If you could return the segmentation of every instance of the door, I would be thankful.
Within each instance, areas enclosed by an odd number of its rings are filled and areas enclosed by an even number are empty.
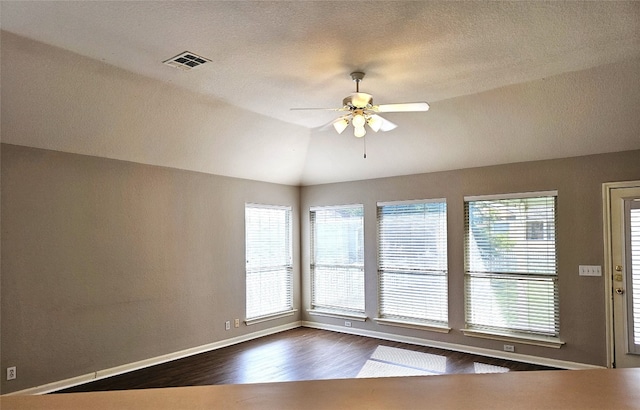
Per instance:
[[[636,184],[624,184],[628,186],[613,188],[609,190],[609,196],[610,258],[607,258],[610,265],[606,271],[611,276],[607,282],[610,286],[611,295],[613,336],[612,351],[613,365],[618,368],[627,367],[640,367],[640,181]]]

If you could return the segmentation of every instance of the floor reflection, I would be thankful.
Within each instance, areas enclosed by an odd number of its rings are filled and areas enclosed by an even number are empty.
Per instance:
[[[259,383],[264,382],[287,381],[291,380],[291,375],[282,370],[291,367],[289,342],[285,340],[271,343],[241,352],[235,359],[237,372],[236,379],[238,383]]]

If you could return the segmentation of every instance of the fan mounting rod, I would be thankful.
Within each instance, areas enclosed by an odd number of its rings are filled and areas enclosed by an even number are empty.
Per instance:
[[[359,83],[361,82],[365,75],[365,73],[363,72],[355,71],[357,72],[353,72],[350,74],[353,81],[356,82],[356,92],[359,92]]]

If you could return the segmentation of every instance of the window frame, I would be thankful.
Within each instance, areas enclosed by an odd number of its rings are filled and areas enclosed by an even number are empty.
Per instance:
[[[293,307],[293,234],[293,211],[291,206],[271,205],[252,203],[245,203],[245,324],[250,325],[292,315],[298,310]],[[249,229],[250,229],[248,209],[261,210],[269,210],[284,211],[285,225],[284,230],[285,238],[279,238],[278,241],[283,241],[285,248],[283,253],[287,261],[285,264],[279,264],[275,265],[267,264],[260,264],[256,266],[251,265],[249,259]],[[285,269],[286,282],[284,283],[286,295],[286,301],[282,305],[282,309],[271,311],[266,311],[260,314],[249,316],[250,293],[249,276],[253,274],[273,272],[278,269]],[[281,272],[274,275],[281,275]]]
[[[446,198],[434,198],[430,199],[378,202],[376,213],[377,231],[378,289],[378,317],[374,319],[378,323],[386,325],[427,330],[443,333],[447,333],[451,330],[448,326],[448,210]],[[412,205],[427,205],[436,204],[443,207],[438,214],[437,221],[439,235],[432,241],[427,232],[429,228],[426,221],[422,231],[417,236],[411,233],[404,235],[403,229],[397,232],[390,227],[385,227],[385,207],[391,213],[396,206],[397,213],[389,214],[387,224],[394,224],[394,217],[426,215],[426,208],[419,212],[403,211],[402,207],[408,207]],[[392,277],[401,280],[409,278],[415,280],[418,286],[430,281],[438,283],[443,280],[444,289],[438,290],[444,294],[430,295],[430,292],[438,292],[426,283],[425,293],[418,297],[445,299],[439,301],[439,305],[444,304],[444,316],[441,312],[435,312],[427,304],[423,315],[416,311],[409,311],[420,307],[402,303],[401,299],[410,300],[416,297],[415,292],[407,296],[406,285],[394,286],[392,290],[385,291],[387,280]],[[424,257],[420,265],[411,263],[412,266],[400,266],[398,259],[404,252],[397,253],[393,243],[408,246],[406,256],[419,261],[413,247],[418,243],[425,248],[444,248],[444,255],[437,255],[436,259]],[[391,296],[397,294],[398,300],[395,304]],[[385,312],[385,305],[390,309]],[[397,233],[403,236],[398,238]],[[384,300],[389,300],[388,305]],[[400,310],[405,310],[401,315]]]
[[[366,282],[364,260],[364,204],[346,204],[344,205],[316,206],[310,207],[309,213],[310,233],[310,261],[309,265],[310,269],[310,307],[307,312],[312,315],[342,318],[357,321],[365,321],[367,317],[365,312],[366,304],[365,290]],[[318,263],[317,258],[317,244],[318,240],[317,235],[317,213],[324,211],[338,211],[345,210],[351,211],[356,210],[361,213],[359,231],[355,234],[359,239],[357,244],[358,252],[361,263],[350,267],[339,264],[326,264]],[[332,306],[316,299],[320,296],[321,298],[325,295],[318,295],[316,276],[320,266],[331,268],[341,267],[344,268],[358,270],[361,277],[361,305],[356,307],[340,306]]]
[[[560,340],[559,288],[558,284],[557,249],[558,191],[539,191],[496,195],[470,196],[464,197],[464,221],[465,225],[464,232],[464,296],[465,328],[461,331],[468,336],[536,345],[546,347],[559,348],[565,343]],[[509,273],[501,272],[470,272],[469,264],[470,240],[470,230],[469,203],[477,201],[498,201],[519,199],[548,198],[553,197],[553,236],[554,262],[555,270],[553,274],[547,273],[513,272]],[[522,280],[529,281],[542,280],[551,281],[553,288],[553,311],[554,321],[553,325],[555,330],[553,334],[541,332],[528,331],[500,326],[489,326],[485,324],[478,324],[470,323],[470,281],[475,278],[505,280]],[[527,224],[524,233],[527,241],[539,239],[537,234],[532,240]]]

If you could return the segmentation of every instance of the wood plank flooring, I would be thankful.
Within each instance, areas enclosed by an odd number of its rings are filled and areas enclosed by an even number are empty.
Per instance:
[[[121,390],[189,386],[255,383],[330,379],[355,378],[378,346],[388,346],[431,354],[446,358],[446,366],[438,372],[449,374],[474,373],[478,363],[500,367],[504,371],[553,370],[552,368],[408,344],[322,330],[301,327],[239,344],[89,383],[56,392],[58,393]]]

